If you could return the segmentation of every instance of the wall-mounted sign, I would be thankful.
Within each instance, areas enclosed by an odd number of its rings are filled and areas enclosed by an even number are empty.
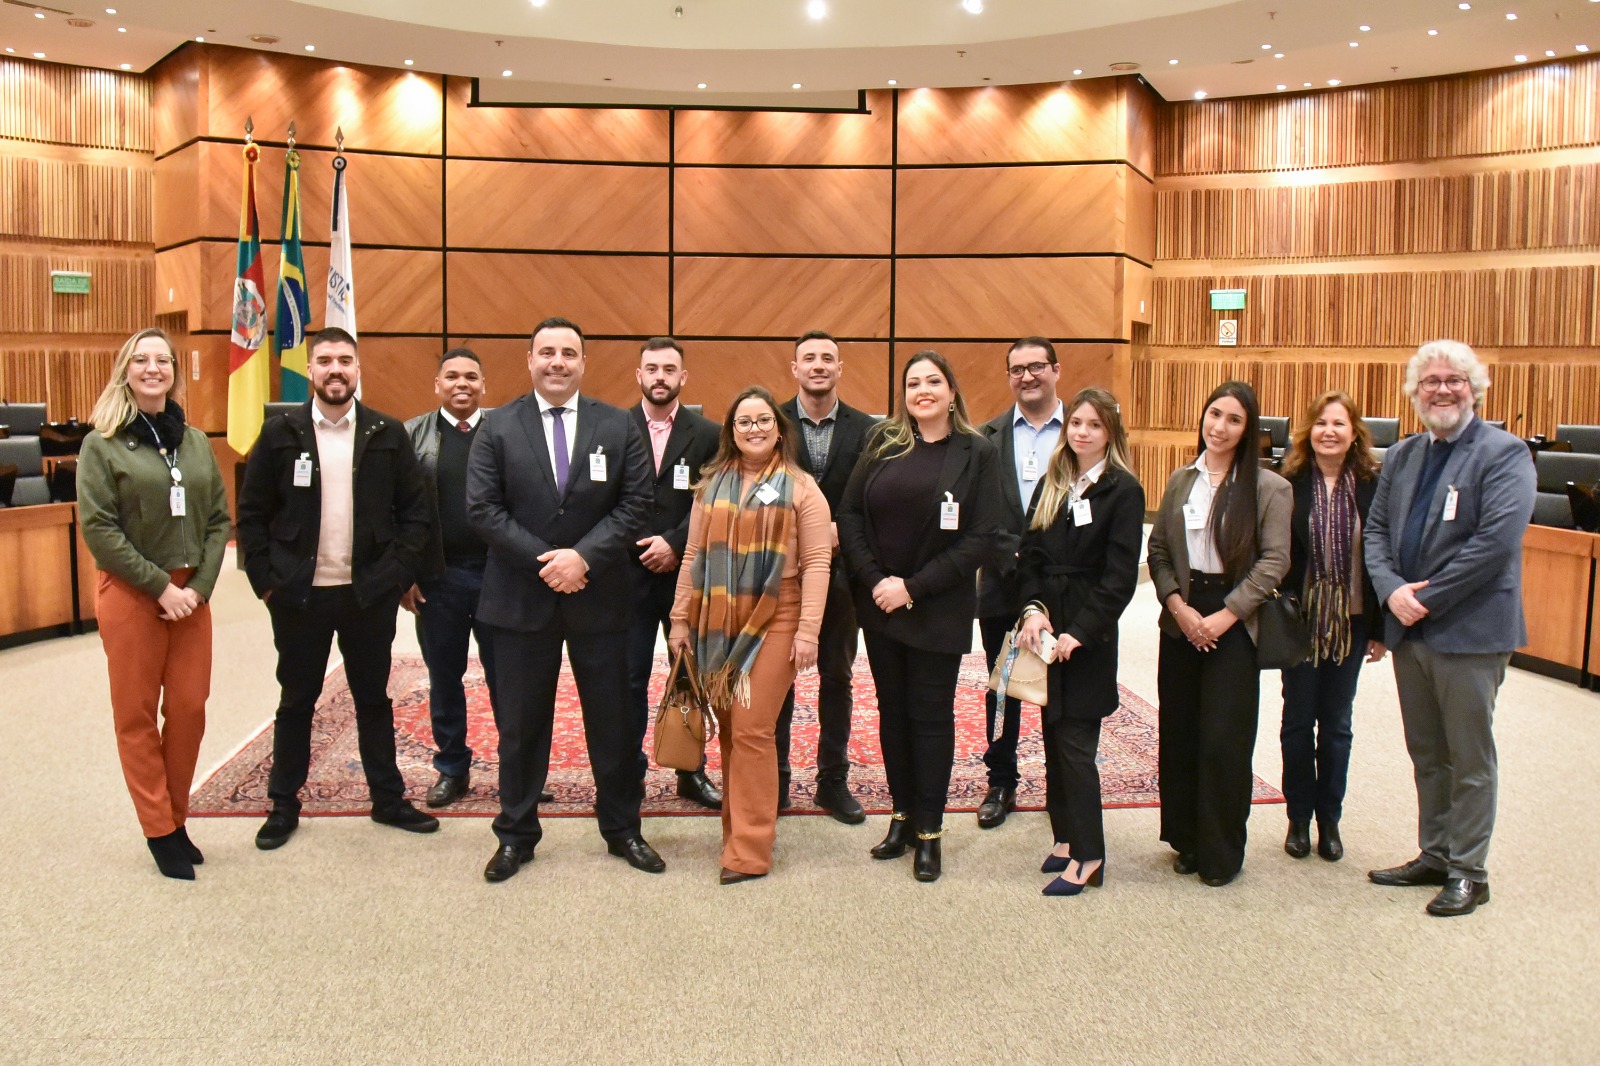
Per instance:
[[[87,272],[73,271],[51,271],[52,292],[59,294],[86,294],[90,293],[91,274]]]
[[[1215,310],[1243,310],[1246,305],[1246,289],[1210,289],[1210,309]]]
[[[1219,346],[1238,346],[1237,319],[1220,319],[1219,323],[1218,342]]]

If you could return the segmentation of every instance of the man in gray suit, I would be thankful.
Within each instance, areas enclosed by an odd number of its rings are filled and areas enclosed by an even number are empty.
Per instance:
[[[1362,543],[1376,594],[1387,606],[1384,641],[1393,650],[1401,712],[1418,794],[1420,856],[1400,866],[1368,873],[1374,883],[1389,886],[1441,886],[1426,910],[1436,916],[1467,915],[1490,898],[1486,861],[1495,814],[1497,770],[1491,715],[1511,652],[1527,642],[1521,594],[1521,543],[1534,506],[1536,477],[1529,450],[1523,442],[1475,415],[1488,386],[1488,373],[1468,345],[1440,339],[1423,345],[1408,364],[1405,389],[1427,431],[1388,450]]]

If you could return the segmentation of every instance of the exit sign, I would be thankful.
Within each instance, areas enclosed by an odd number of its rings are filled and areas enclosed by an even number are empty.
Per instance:
[[[91,275],[87,272],[68,271],[51,271],[52,292],[58,294],[90,294]]]
[[[1210,294],[1210,306],[1212,310],[1241,310],[1245,308],[1246,300],[1246,289],[1211,289]]]

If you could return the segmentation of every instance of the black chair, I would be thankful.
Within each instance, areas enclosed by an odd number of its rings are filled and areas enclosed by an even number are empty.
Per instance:
[[[92,431],[92,427],[79,421],[74,417],[65,422],[48,422],[41,426],[38,432],[43,456],[53,458],[78,455],[85,437]]]
[[[1270,435],[1271,446],[1270,457],[1277,459],[1281,459],[1288,447],[1290,432],[1290,421],[1288,417],[1262,416],[1259,420],[1260,430]]]
[[[1556,442],[1569,442],[1573,451],[1600,455],[1600,425],[1558,424],[1555,437]]]
[[[0,507],[10,507],[18,475],[18,467],[14,464],[7,464],[0,467]]]
[[[51,502],[60,503],[69,503],[76,502],[76,478],[78,467],[77,458],[59,459],[50,472],[47,479]]]
[[[1371,436],[1373,449],[1385,449],[1397,443],[1399,439],[1399,418],[1375,418],[1364,419]]]
[[[18,403],[0,402],[0,424],[7,425],[12,436],[37,436],[47,417],[45,403]]]
[[[1544,450],[1534,454],[1538,487],[1532,524],[1562,528],[1583,528],[1580,512],[1584,505],[1574,497],[1574,490],[1585,492],[1600,479],[1600,455]],[[1595,505],[1591,495],[1587,503],[1591,508]]]
[[[267,402],[264,406],[264,419],[270,419],[276,415],[289,413],[303,406],[305,402]]]
[[[0,441],[0,465],[16,466],[17,473],[11,500],[11,506],[24,506],[50,503],[49,488],[44,474],[43,461],[39,437],[35,435],[14,436]]]
[[[1576,507],[1567,493],[1537,492],[1531,521],[1531,525],[1567,529],[1581,528],[1576,519]]]

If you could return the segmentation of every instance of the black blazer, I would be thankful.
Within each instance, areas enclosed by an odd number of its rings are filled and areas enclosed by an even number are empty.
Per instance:
[[[1066,662],[1053,663],[1049,672],[1049,697],[1043,712],[1047,719],[1105,717],[1117,711],[1118,620],[1136,591],[1143,534],[1145,497],[1138,479],[1126,472],[1109,466],[1082,497],[1089,502],[1091,522],[1078,527],[1065,501],[1050,528],[1025,532],[1022,538],[1017,581],[1024,603],[1036,601],[1048,611],[1054,634],[1070,634],[1082,644]]]
[[[826,466],[822,471],[813,469],[800,424],[799,402],[797,395],[781,405],[780,409],[801,435],[797,440],[800,466],[814,477],[827,500],[831,513],[837,521],[848,483],[869,434],[877,423],[872,417],[840,401]]]
[[[1025,530],[1031,501],[1021,500],[1016,483],[1015,448],[1013,428],[1016,408],[1014,403],[980,428],[982,433],[999,451],[1005,526],[1020,537]],[[1025,600],[1021,593],[1017,578],[1017,560],[1011,559],[984,568],[980,580],[977,613],[979,618],[1016,618]]]
[[[949,443],[935,494],[930,497],[913,573],[895,575],[884,571],[873,516],[864,503],[870,486],[889,461],[863,455],[847,485],[841,509],[837,514],[841,552],[850,573],[859,623],[862,629],[881,632],[910,646],[928,651],[966,653],[972,645],[972,621],[976,604],[976,574],[979,568],[1014,556],[1019,539],[1004,526],[998,451],[981,435],[955,433]],[[872,589],[887,576],[902,576],[915,606],[886,615],[872,599]],[[960,529],[939,529],[939,506],[948,491],[960,506]]]
[[[310,401],[295,409],[267,420],[248,459],[237,507],[237,539],[247,575],[258,597],[270,593],[281,602],[301,607],[308,602],[316,562],[321,520],[320,463]],[[353,500],[352,586],[359,604],[368,606],[408,590],[421,571],[431,535],[431,512],[424,479],[402,422],[355,402],[356,432],[352,464]],[[304,455],[314,463],[310,486],[293,485],[294,463]]]
[[[466,498],[468,520],[489,547],[477,616],[491,625],[530,633],[560,623],[572,632],[621,632],[629,627],[633,590],[629,564],[649,507],[651,461],[648,448],[627,412],[580,394],[576,399],[577,425],[566,491],[558,497],[538,403],[531,392],[500,408],[480,426],[468,460]],[[575,548],[589,566],[587,586],[577,593],[557,594],[538,576],[543,565],[536,556],[560,547]],[[608,458],[604,482],[590,480],[590,457],[599,450]]]
[[[702,469],[718,453],[720,426],[680,405],[664,448],[660,470],[652,479],[652,492],[644,527],[634,541],[650,535],[661,535],[680,559],[685,551],[690,516],[695,495],[693,486],[698,482]],[[660,581],[670,586],[676,584],[676,573],[656,574],[646,569],[638,560],[640,549],[632,543],[630,553],[636,576]],[[646,449],[647,466],[653,463],[648,430],[642,404],[637,404],[628,410]],[[681,459],[688,465],[691,486],[686,489],[673,489],[673,469]]]
[[[1310,532],[1309,521],[1313,497],[1313,478],[1321,474],[1313,461],[1289,480],[1293,494],[1293,510],[1291,518],[1291,565],[1279,588],[1303,599],[1307,568],[1310,561]],[[1382,605],[1368,571],[1363,553],[1361,569],[1363,596],[1363,617],[1367,624],[1368,639],[1381,641],[1383,637]],[[1358,476],[1356,480],[1356,501],[1364,535],[1369,511],[1376,494],[1378,478],[1364,479]],[[1365,649],[1352,649],[1351,654],[1365,654]]]

